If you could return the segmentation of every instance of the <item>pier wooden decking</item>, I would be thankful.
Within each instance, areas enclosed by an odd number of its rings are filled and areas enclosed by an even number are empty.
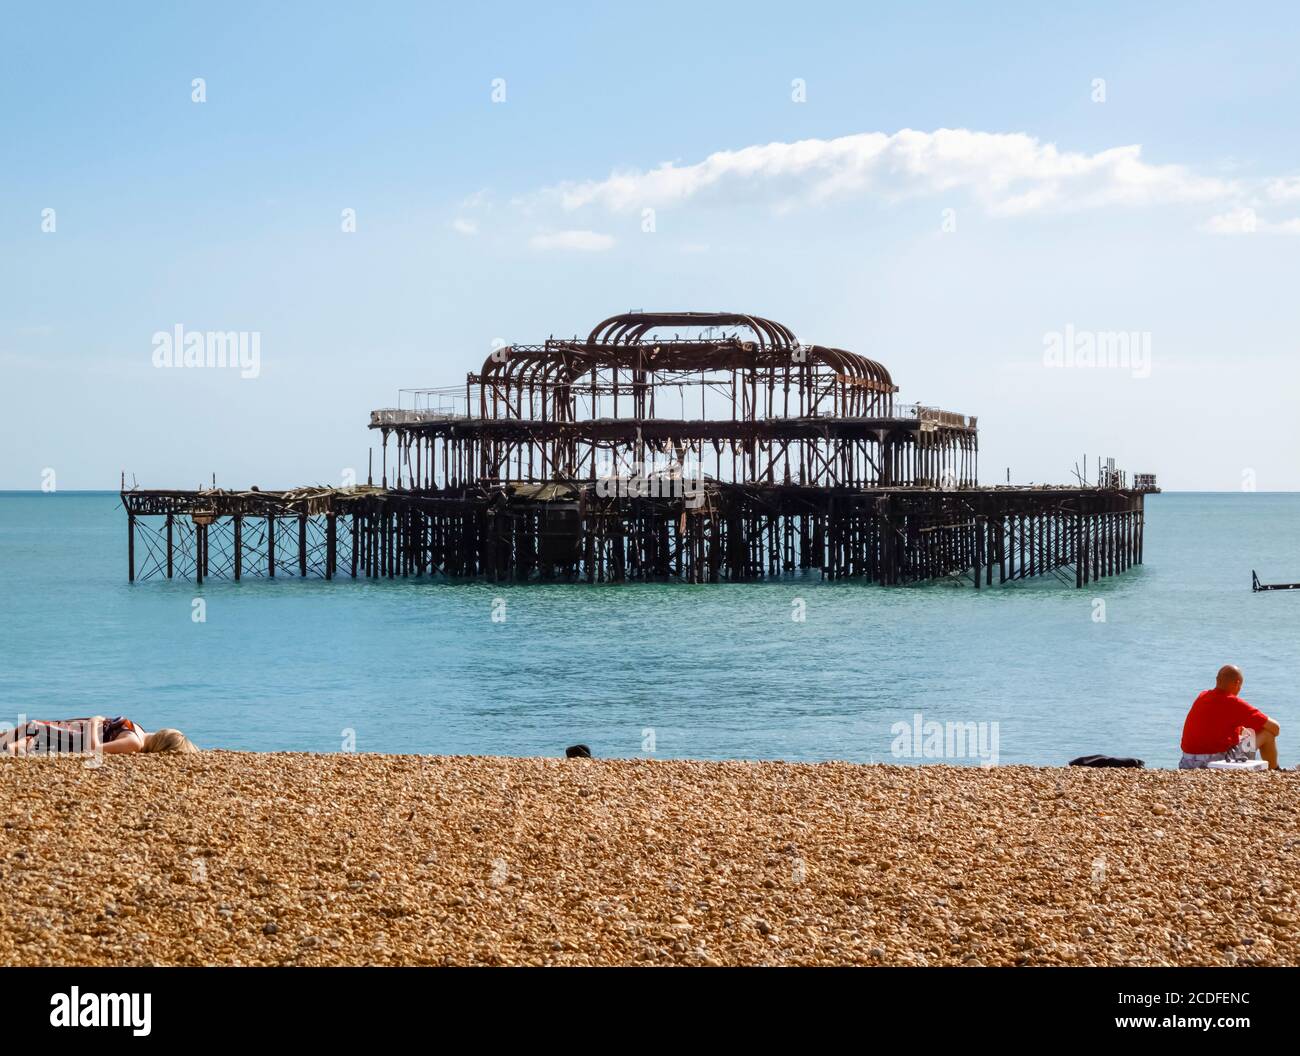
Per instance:
[[[633,313],[605,319],[587,337],[500,348],[459,389],[409,390],[412,406],[373,410],[370,425],[382,440],[379,486],[270,492],[124,490],[131,580],[160,578],[399,577],[430,575],[521,581],[677,580],[694,583],[753,580],[815,570],[827,578],[901,584],[964,577],[976,587],[1047,575],[1080,586],[1123,571],[1143,560],[1144,496],[1157,490],[1152,474],[1135,475],[1135,488],[1110,464],[1095,486],[983,487],[978,484],[978,435],[975,417],[921,404],[896,403],[897,386],[883,364],[842,349],[800,343],[786,326],[760,317],[727,313]]]
[[[880,489],[830,492],[804,487],[707,486],[694,509],[685,498],[600,496],[593,485],[556,485],[541,496],[508,486],[436,493],[372,488],[287,492],[123,491],[122,500],[128,513],[129,575],[133,581],[166,578],[234,580],[291,576],[324,578],[470,577],[501,581],[745,581],[813,570],[828,578],[901,585],[953,577],[979,587],[1045,575],[1079,586],[1122,572],[1143,560],[1144,492],[1093,488]]]

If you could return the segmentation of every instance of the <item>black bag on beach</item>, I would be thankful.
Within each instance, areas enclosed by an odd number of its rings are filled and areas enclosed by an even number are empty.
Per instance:
[[[1144,768],[1144,761],[1136,758],[1120,758],[1101,755],[1086,755],[1070,761],[1069,766],[1104,767],[1137,768]]]

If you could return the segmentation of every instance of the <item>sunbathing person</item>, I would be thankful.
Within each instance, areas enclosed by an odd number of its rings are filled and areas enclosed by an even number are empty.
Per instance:
[[[1215,688],[1201,693],[1194,702],[1186,718],[1181,743],[1183,755],[1179,765],[1181,769],[1203,768],[1211,761],[1245,761],[1249,756],[1238,744],[1244,729],[1252,729],[1259,753],[1271,769],[1278,769],[1276,738],[1280,732],[1279,724],[1238,697],[1243,684],[1243,674],[1236,666],[1226,665],[1218,671]]]
[[[122,715],[114,718],[94,717],[54,721],[31,720],[18,727],[0,734],[0,744],[10,755],[125,754],[139,752],[156,753],[169,752],[196,753],[199,749],[178,730],[166,728],[150,732]]]

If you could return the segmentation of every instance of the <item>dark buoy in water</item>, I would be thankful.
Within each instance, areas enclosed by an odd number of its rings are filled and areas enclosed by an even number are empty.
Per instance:
[[[591,752],[588,746],[584,744],[571,745],[565,749],[565,754],[567,758],[591,758]]]

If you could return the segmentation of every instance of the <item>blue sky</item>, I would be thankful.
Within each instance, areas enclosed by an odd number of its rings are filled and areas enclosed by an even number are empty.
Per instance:
[[[1040,4],[698,4],[445,7],[391,3],[363,12],[333,6],[6,4],[0,57],[0,488],[37,488],[50,468],[60,489],[115,487],[122,468],[146,486],[195,486],[214,472],[225,486],[331,483],[366,463],[368,410],[394,404],[398,388],[461,382],[499,339],[529,341],[576,332],[627,308],[739,310],[779,318],[806,339],[858,350],[888,364],[905,398],[979,415],[984,480],[1065,481],[1081,455],[1111,454],[1130,471],[1155,471],[1171,489],[1300,489],[1297,263],[1300,259],[1299,10],[1288,4],[1092,4],[1061,12]],[[155,369],[151,336],[180,324],[188,329],[260,332],[261,373]],[[1064,330],[1147,335],[1151,370],[1047,367],[1044,342]],[[356,231],[341,231],[342,210],[355,209]],[[192,102],[193,79],[204,78],[206,102]]]

